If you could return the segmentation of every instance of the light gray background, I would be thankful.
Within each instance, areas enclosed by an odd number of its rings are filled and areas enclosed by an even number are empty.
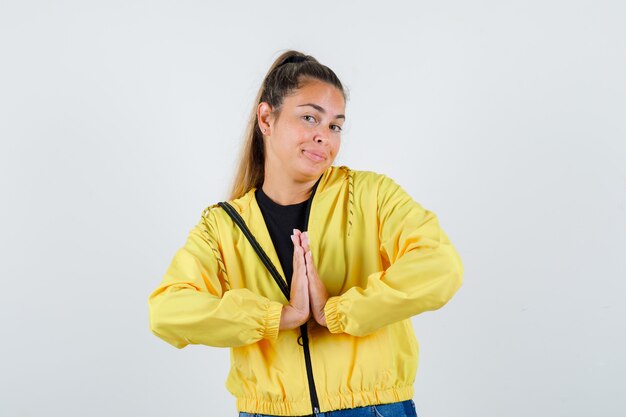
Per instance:
[[[465,264],[465,285],[443,309],[413,317],[421,353],[414,398],[420,416],[623,416],[626,412],[625,316],[626,246],[626,48],[626,7],[622,1],[543,1],[334,2],[82,1],[3,1],[0,5],[0,183],[1,189],[0,416],[235,416],[235,402],[224,386],[229,364],[228,350],[203,346],[176,349],[149,333],[147,297],[160,281],[173,256],[206,206],[224,199],[251,104],[267,68],[282,51],[292,47],[313,55],[336,72],[351,92],[342,147],[335,164],[385,173],[397,181],[420,203],[436,213]]]

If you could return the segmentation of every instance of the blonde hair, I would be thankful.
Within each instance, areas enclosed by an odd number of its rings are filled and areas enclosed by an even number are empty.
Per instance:
[[[348,95],[342,84],[336,75],[331,69],[320,63],[313,57],[294,50],[288,50],[280,55],[271,66],[265,77],[254,101],[245,132],[243,145],[240,152],[239,161],[231,187],[229,199],[235,199],[241,197],[254,187],[259,188],[264,180],[265,153],[263,135],[259,128],[257,113],[258,103],[267,102],[272,108],[277,121],[280,115],[281,106],[285,97],[293,93],[304,85],[308,79],[316,79],[331,84],[340,90],[346,101]]]

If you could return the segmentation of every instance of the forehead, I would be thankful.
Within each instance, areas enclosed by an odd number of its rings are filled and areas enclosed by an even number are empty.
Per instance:
[[[306,82],[302,86],[291,95],[285,98],[284,103],[295,107],[302,104],[312,103],[321,106],[332,113],[343,113],[345,106],[345,101],[342,92],[334,86],[325,82],[317,80],[304,81]],[[311,109],[311,107],[308,106],[300,108],[305,109]]]

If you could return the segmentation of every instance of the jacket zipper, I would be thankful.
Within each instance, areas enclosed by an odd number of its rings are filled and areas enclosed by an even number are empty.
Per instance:
[[[302,343],[304,355],[311,401],[313,413],[316,417],[319,412],[319,404],[314,381],[311,361],[307,323],[300,326],[301,331]],[[310,213],[312,202],[321,178],[321,175],[320,177],[313,187],[310,198],[307,204],[304,225],[304,231],[308,230],[309,215]]]
[[[309,389],[313,413],[316,415],[319,413],[319,403],[317,395],[312,371],[312,367],[309,347],[309,343],[307,327],[307,323],[300,326],[301,332],[302,344],[304,353],[306,369],[307,373]]]

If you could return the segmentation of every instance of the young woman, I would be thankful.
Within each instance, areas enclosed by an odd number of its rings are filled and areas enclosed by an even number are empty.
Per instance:
[[[434,214],[415,201],[396,183],[384,174],[332,165],[339,150],[345,114],[346,92],[334,72],[311,56],[288,50],[275,61],[265,78],[254,104],[241,159],[228,204],[213,204],[206,208],[184,244],[176,253],[160,285],[149,296],[151,332],[179,349],[191,343],[231,348],[231,369],[225,386],[236,398],[239,415],[284,416],[416,416],[413,386],[417,366],[418,348],[410,318],[425,311],[435,310],[447,303],[462,283],[463,264]]]

